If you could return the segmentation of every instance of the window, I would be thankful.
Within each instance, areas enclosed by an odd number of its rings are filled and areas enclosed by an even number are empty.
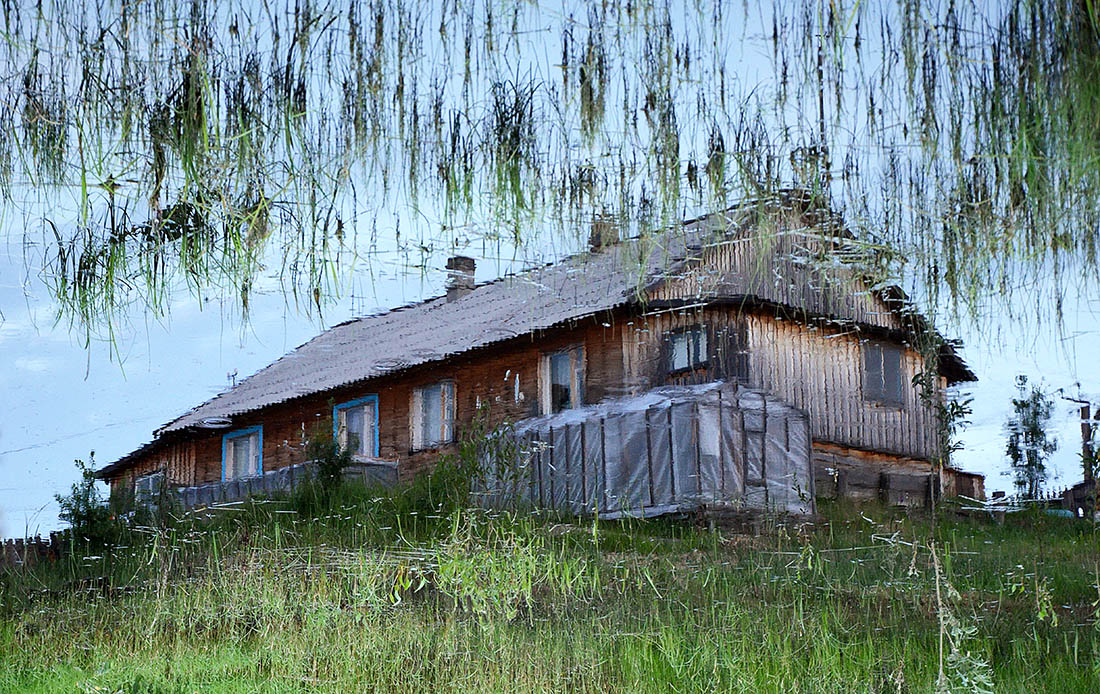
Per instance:
[[[223,481],[262,474],[262,427],[257,426],[225,434],[223,438]]]
[[[583,404],[584,368],[584,349],[580,346],[542,355],[542,362],[540,371],[541,381],[541,412],[545,415],[579,407]]]
[[[155,507],[156,501],[162,490],[165,480],[165,476],[163,470],[159,470],[139,477],[135,480],[134,486],[135,500],[138,504]]]
[[[450,381],[442,381],[435,384],[415,389],[413,395],[411,425],[413,450],[417,450],[435,447],[453,441],[454,403],[454,384]]]
[[[701,326],[694,326],[689,328],[675,331],[668,336],[667,351],[668,372],[672,374],[684,371],[692,371],[706,367],[708,362],[708,343],[706,330]]]
[[[375,457],[379,456],[378,411],[378,395],[371,395],[335,406],[333,412],[334,438],[342,449],[350,451],[353,455]]]
[[[863,395],[865,400],[887,405],[900,406],[903,402],[902,349],[895,345],[867,342],[863,344]]]
[[[743,320],[730,320],[727,324],[714,330],[710,335],[710,353],[711,359],[708,368],[715,378],[747,385],[750,384],[750,361],[751,355],[749,347],[747,326]]]

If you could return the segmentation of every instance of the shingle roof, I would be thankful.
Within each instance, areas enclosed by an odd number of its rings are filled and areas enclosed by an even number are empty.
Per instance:
[[[482,284],[464,296],[451,301],[442,297],[334,326],[238,384],[162,427],[161,434],[199,425],[204,419],[230,416],[344,385],[377,377],[557,325],[567,320],[582,318],[628,303],[647,282],[675,269],[702,235],[697,224],[683,233],[669,235],[650,249],[642,263],[623,257],[638,250],[635,244],[612,245],[598,253],[583,253],[557,263]]]

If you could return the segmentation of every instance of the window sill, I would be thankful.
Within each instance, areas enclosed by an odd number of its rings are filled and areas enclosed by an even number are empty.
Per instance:
[[[568,407],[555,410],[548,410],[544,411],[540,409],[539,416],[548,416],[555,415],[580,409],[585,407],[590,403],[579,402]]]
[[[218,481],[225,483],[237,481],[255,479],[263,476],[266,471],[261,471],[233,477],[224,477]]]
[[[398,464],[398,460],[389,460],[378,457],[370,456],[359,454],[354,454],[351,456],[352,464],[363,465],[374,465],[397,468]]]
[[[671,370],[666,373],[670,377],[705,372],[709,370],[709,362],[704,362],[691,367],[687,367]]]
[[[436,452],[440,450],[454,445],[455,441],[447,441],[419,448],[409,448],[409,455],[424,453]]]
[[[863,399],[865,404],[875,408],[900,411],[905,409],[905,403],[879,401],[875,400]]]

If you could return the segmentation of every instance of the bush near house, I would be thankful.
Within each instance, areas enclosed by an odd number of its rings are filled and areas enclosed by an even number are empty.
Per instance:
[[[1004,526],[942,514],[934,520],[889,509],[822,504],[823,520],[815,528],[768,524],[752,537],[670,521],[599,522],[533,514],[497,514],[463,509],[453,489],[456,467],[441,466],[442,472],[389,495],[347,483],[332,491],[323,507],[313,499],[263,500],[185,517],[162,527],[130,528],[115,548],[3,575],[0,585],[0,691],[58,692],[503,691],[750,691],[754,692],[1093,691],[1100,689],[1100,634],[1097,630],[1097,530],[1036,515],[1009,517]]]
[[[60,507],[59,519],[69,524],[68,536],[75,547],[92,550],[117,543],[123,532],[123,523],[120,517],[121,506],[130,506],[116,498],[113,504],[103,498],[99,491],[95,474],[94,451],[89,454],[88,462],[78,459],[74,461],[80,475],[79,480],[73,484],[68,495],[54,495]]]

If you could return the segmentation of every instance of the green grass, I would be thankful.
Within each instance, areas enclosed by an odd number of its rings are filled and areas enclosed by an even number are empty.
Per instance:
[[[0,692],[38,692],[557,691],[608,692],[936,692],[943,636],[945,688],[980,692],[984,678],[996,692],[1100,692],[1100,634],[1096,625],[1098,534],[1091,526],[1036,516],[1010,518],[1004,526],[942,514],[935,520],[888,509],[826,506],[816,528],[774,525],[753,536],[665,521],[616,523],[435,509],[423,489],[391,497],[349,488],[327,507],[304,494],[291,501],[257,504],[186,520],[95,559],[75,560],[6,575],[0,585]]]

